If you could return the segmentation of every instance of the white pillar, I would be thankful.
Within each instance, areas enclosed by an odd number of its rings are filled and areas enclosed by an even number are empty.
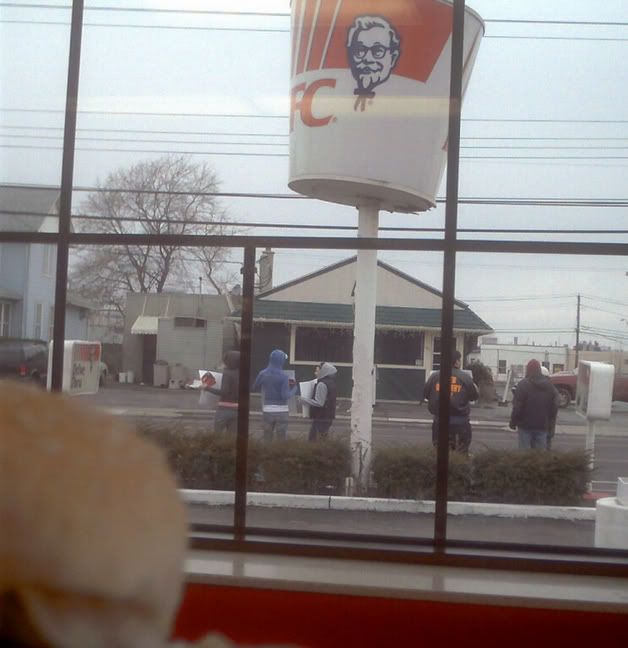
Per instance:
[[[371,460],[372,420],[374,355],[377,261],[377,250],[358,250],[357,257],[354,322],[353,365],[353,381],[351,415],[351,432],[352,472],[355,486],[359,492],[365,493],[368,486]],[[359,206],[359,217],[358,238],[378,238],[378,206],[370,205]]]
[[[587,433],[585,443],[585,449],[589,454],[589,470],[593,473],[595,462],[594,452],[595,454],[595,446],[596,424],[595,420],[587,419]],[[587,484],[588,493],[592,491],[592,484],[590,480]]]

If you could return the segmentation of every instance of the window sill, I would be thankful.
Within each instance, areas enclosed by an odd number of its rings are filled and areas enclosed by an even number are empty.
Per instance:
[[[512,607],[533,607],[537,608],[628,613],[628,578],[566,574],[521,572],[509,570],[397,563],[317,557],[295,556],[226,551],[190,550],[185,567],[188,582],[222,586],[338,594]]]

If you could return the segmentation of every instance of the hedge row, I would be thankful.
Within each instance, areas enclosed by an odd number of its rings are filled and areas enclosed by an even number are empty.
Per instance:
[[[282,442],[264,443],[249,438],[247,469],[248,488],[258,491],[309,494],[343,493],[345,477],[350,473],[350,451],[346,444],[335,440],[313,443],[301,440],[287,440]],[[233,490],[235,481],[235,439],[212,433],[187,433],[179,428],[151,428],[139,429],[144,434],[164,448],[169,463],[176,474],[182,487],[192,489]]]
[[[587,453],[583,451],[557,452],[488,449],[469,458],[457,453],[450,453],[448,480],[449,500],[525,504],[560,505],[579,505],[590,478]],[[350,450],[344,442],[333,440],[312,443],[302,440],[265,443],[250,438],[247,468],[248,488],[257,491],[310,494],[342,494],[346,477],[350,474]],[[180,428],[150,428],[139,430],[163,447],[182,487],[192,489],[233,490],[235,481],[235,441],[212,433],[191,434]],[[372,494],[380,497],[404,499],[433,500],[435,496],[436,455],[432,446],[385,448],[375,454],[372,468],[375,485]]]
[[[556,452],[488,449],[469,458],[457,453],[450,453],[448,479],[448,499],[454,501],[469,501],[520,504],[559,505],[567,506],[580,504],[591,476],[588,453],[583,450]],[[378,496],[405,499],[434,499],[436,454],[433,448],[427,446],[384,449],[378,452],[373,461],[373,471]]]

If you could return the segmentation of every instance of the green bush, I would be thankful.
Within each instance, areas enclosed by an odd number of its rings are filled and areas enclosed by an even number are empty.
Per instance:
[[[169,464],[177,476],[181,487],[192,489],[234,490],[235,481],[235,437],[231,438],[211,432],[188,433],[181,424],[167,427],[143,426],[139,428],[140,433],[158,444],[164,449]],[[253,482],[255,467],[258,461],[259,449],[255,442],[249,442],[249,459],[247,467],[247,479],[250,486]]]
[[[436,453],[434,447],[430,446],[388,448],[379,451],[375,456],[372,466],[377,496],[404,499],[435,499],[436,467]],[[468,498],[471,480],[471,461],[462,454],[453,452],[449,457],[448,499],[460,501]]]
[[[535,450],[526,451],[516,450],[495,450],[489,449],[475,456],[473,463],[474,474],[473,487],[473,499],[477,501],[523,504],[558,505],[576,505],[580,504],[591,476],[588,464],[589,460],[587,452],[580,450],[565,452],[550,452]]]
[[[342,494],[344,487],[344,480],[350,473],[350,450],[346,444],[335,440],[320,441],[313,443],[303,440],[290,439],[285,441],[277,441],[265,444],[261,448],[259,467],[259,474],[262,478],[256,485],[256,489],[271,492],[278,492],[308,494]]]
[[[298,440],[277,441],[267,444],[249,438],[247,469],[247,483],[249,489],[270,492],[301,493],[313,494],[320,493],[338,494],[342,492],[345,478],[350,474],[350,452],[348,446],[339,441],[330,440],[314,443]],[[182,487],[192,489],[233,490],[235,481],[235,437],[230,438],[210,432],[188,433],[182,425],[160,427],[152,426],[140,426],[139,431],[164,449],[170,466],[176,474]]]
[[[449,501],[470,501],[519,504],[559,505],[579,505],[591,478],[586,451],[555,452],[487,449],[469,458],[455,451],[449,454],[448,495]],[[300,440],[277,441],[267,444],[250,438],[247,468],[247,483],[250,490],[286,493],[315,494],[343,494],[344,479],[350,474],[350,449],[345,443],[335,440],[320,441],[316,443]],[[192,489],[233,490],[235,481],[235,439],[203,431],[191,432],[180,424],[172,426],[141,426],[140,432],[163,447],[169,463],[176,474],[182,487]],[[436,456],[434,447],[427,446],[386,448],[375,453],[372,466],[377,496],[402,499],[433,500],[435,496]]]

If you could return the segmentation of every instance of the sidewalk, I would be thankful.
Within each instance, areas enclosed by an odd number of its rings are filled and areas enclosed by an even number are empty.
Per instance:
[[[319,510],[255,506],[247,506],[247,525],[251,527],[364,534],[406,538],[432,538],[434,533],[434,515],[426,513],[386,512],[338,510]],[[448,539],[456,540],[517,543],[529,546],[542,545],[589,548],[594,546],[595,519],[508,518],[471,515],[449,515],[448,520]],[[229,525],[233,523],[233,507],[228,505],[218,506],[190,503],[188,509],[190,523]]]

